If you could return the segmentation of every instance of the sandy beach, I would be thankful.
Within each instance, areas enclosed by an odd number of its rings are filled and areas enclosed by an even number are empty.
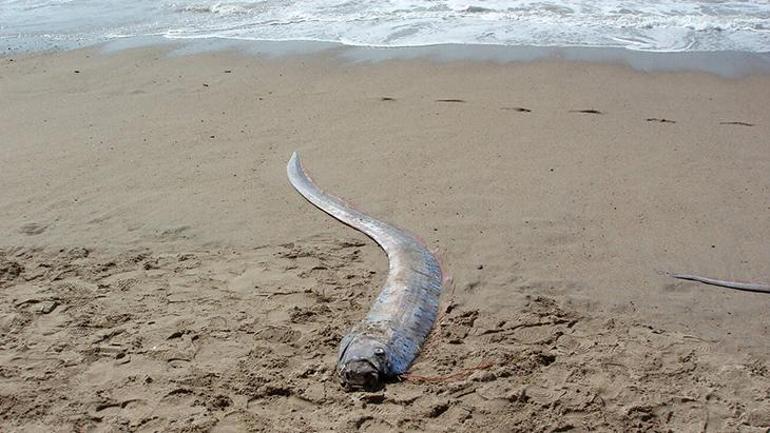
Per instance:
[[[270,58],[228,51],[169,56],[167,47],[147,47],[106,54],[95,48],[60,53],[0,56],[0,394],[0,432],[242,432],[420,431],[441,432],[766,432],[770,426],[770,297],[670,279],[665,272],[683,272],[744,281],[770,282],[770,75],[726,78],[699,72],[640,72],[623,65],[547,60],[529,63],[411,60],[348,62],[327,53]],[[416,233],[438,252],[452,280],[443,293],[440,320],[408,377],[378,393],[344,393],[333,369],[339,338],[365,314],[388,272],[386,257],[374,242],[313,208],[292,189],[286,178],[286,162],[295,149],[319,185],[373,215]]]

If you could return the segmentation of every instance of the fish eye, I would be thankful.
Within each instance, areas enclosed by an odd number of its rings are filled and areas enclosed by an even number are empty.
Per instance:
[[[385,355],[385,353],[384,349],[380,348],[376,348],[374,352],[375,352],[376,355],[381,357]]]

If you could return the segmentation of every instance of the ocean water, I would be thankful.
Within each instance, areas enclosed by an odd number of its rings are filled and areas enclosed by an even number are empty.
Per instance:
[[[292,1],[286,0],[240,1],[183,0],[0,0],[0,45],[2,49],[49,49],[78,47],[127,37],[152,36],[173,39],[208,38],[279,41],[303,40],[336,42],[348,45],[386,47],[422,46],[438,44],[487,44],[508,46],[577,47],[618,47],[642,51],[667,52],[736,51],[758,53],[770,52],[770,0],[477,0],[473,1],[409,0]]]

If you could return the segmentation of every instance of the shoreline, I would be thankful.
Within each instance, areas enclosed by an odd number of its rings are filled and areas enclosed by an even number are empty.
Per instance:
[[[620,64],[642,72],[705,72],[727,78],[741,78],[751,75],[770,75],[770,51],[761,53],[732,51],[657,52],[632,50],[628,48],[564,46],[560,47],[538,46],[513,46],[486,44],[443,44],[395,47],[350,45],[334,42],[303,40],[276,41],[215,38],[187,39],[172,39],[159,36],[140,36],[123,38],[75,47],[47,50],[40,50],[9,47],[0,54],[0,58],[19,57],[60,53],[75,50],[96,50],[106,54],[138,48],[158,48],[168,50],[169,55],[187,55],[221,51],[233,51],[247,55],[275,58],[287,58],[299,56],[327,55],[344,62],[379,62],[395,60],[427,60],[437,62],[457,62],[528,63],[542,61],[584,62],[599,64]]]

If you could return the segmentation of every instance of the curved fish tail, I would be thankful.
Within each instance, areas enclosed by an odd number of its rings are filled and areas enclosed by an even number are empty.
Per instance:
[[[287,173],[291,184],[300,194],[312,204],[336,219],[367,235],[387,251],[395,247],[403,236],[400,230],[388,224],[370,217],[362,212],[350,206],[341,199],[323,191],[315,184],[302,165],[298,153],[294,151],[287,165]]]

